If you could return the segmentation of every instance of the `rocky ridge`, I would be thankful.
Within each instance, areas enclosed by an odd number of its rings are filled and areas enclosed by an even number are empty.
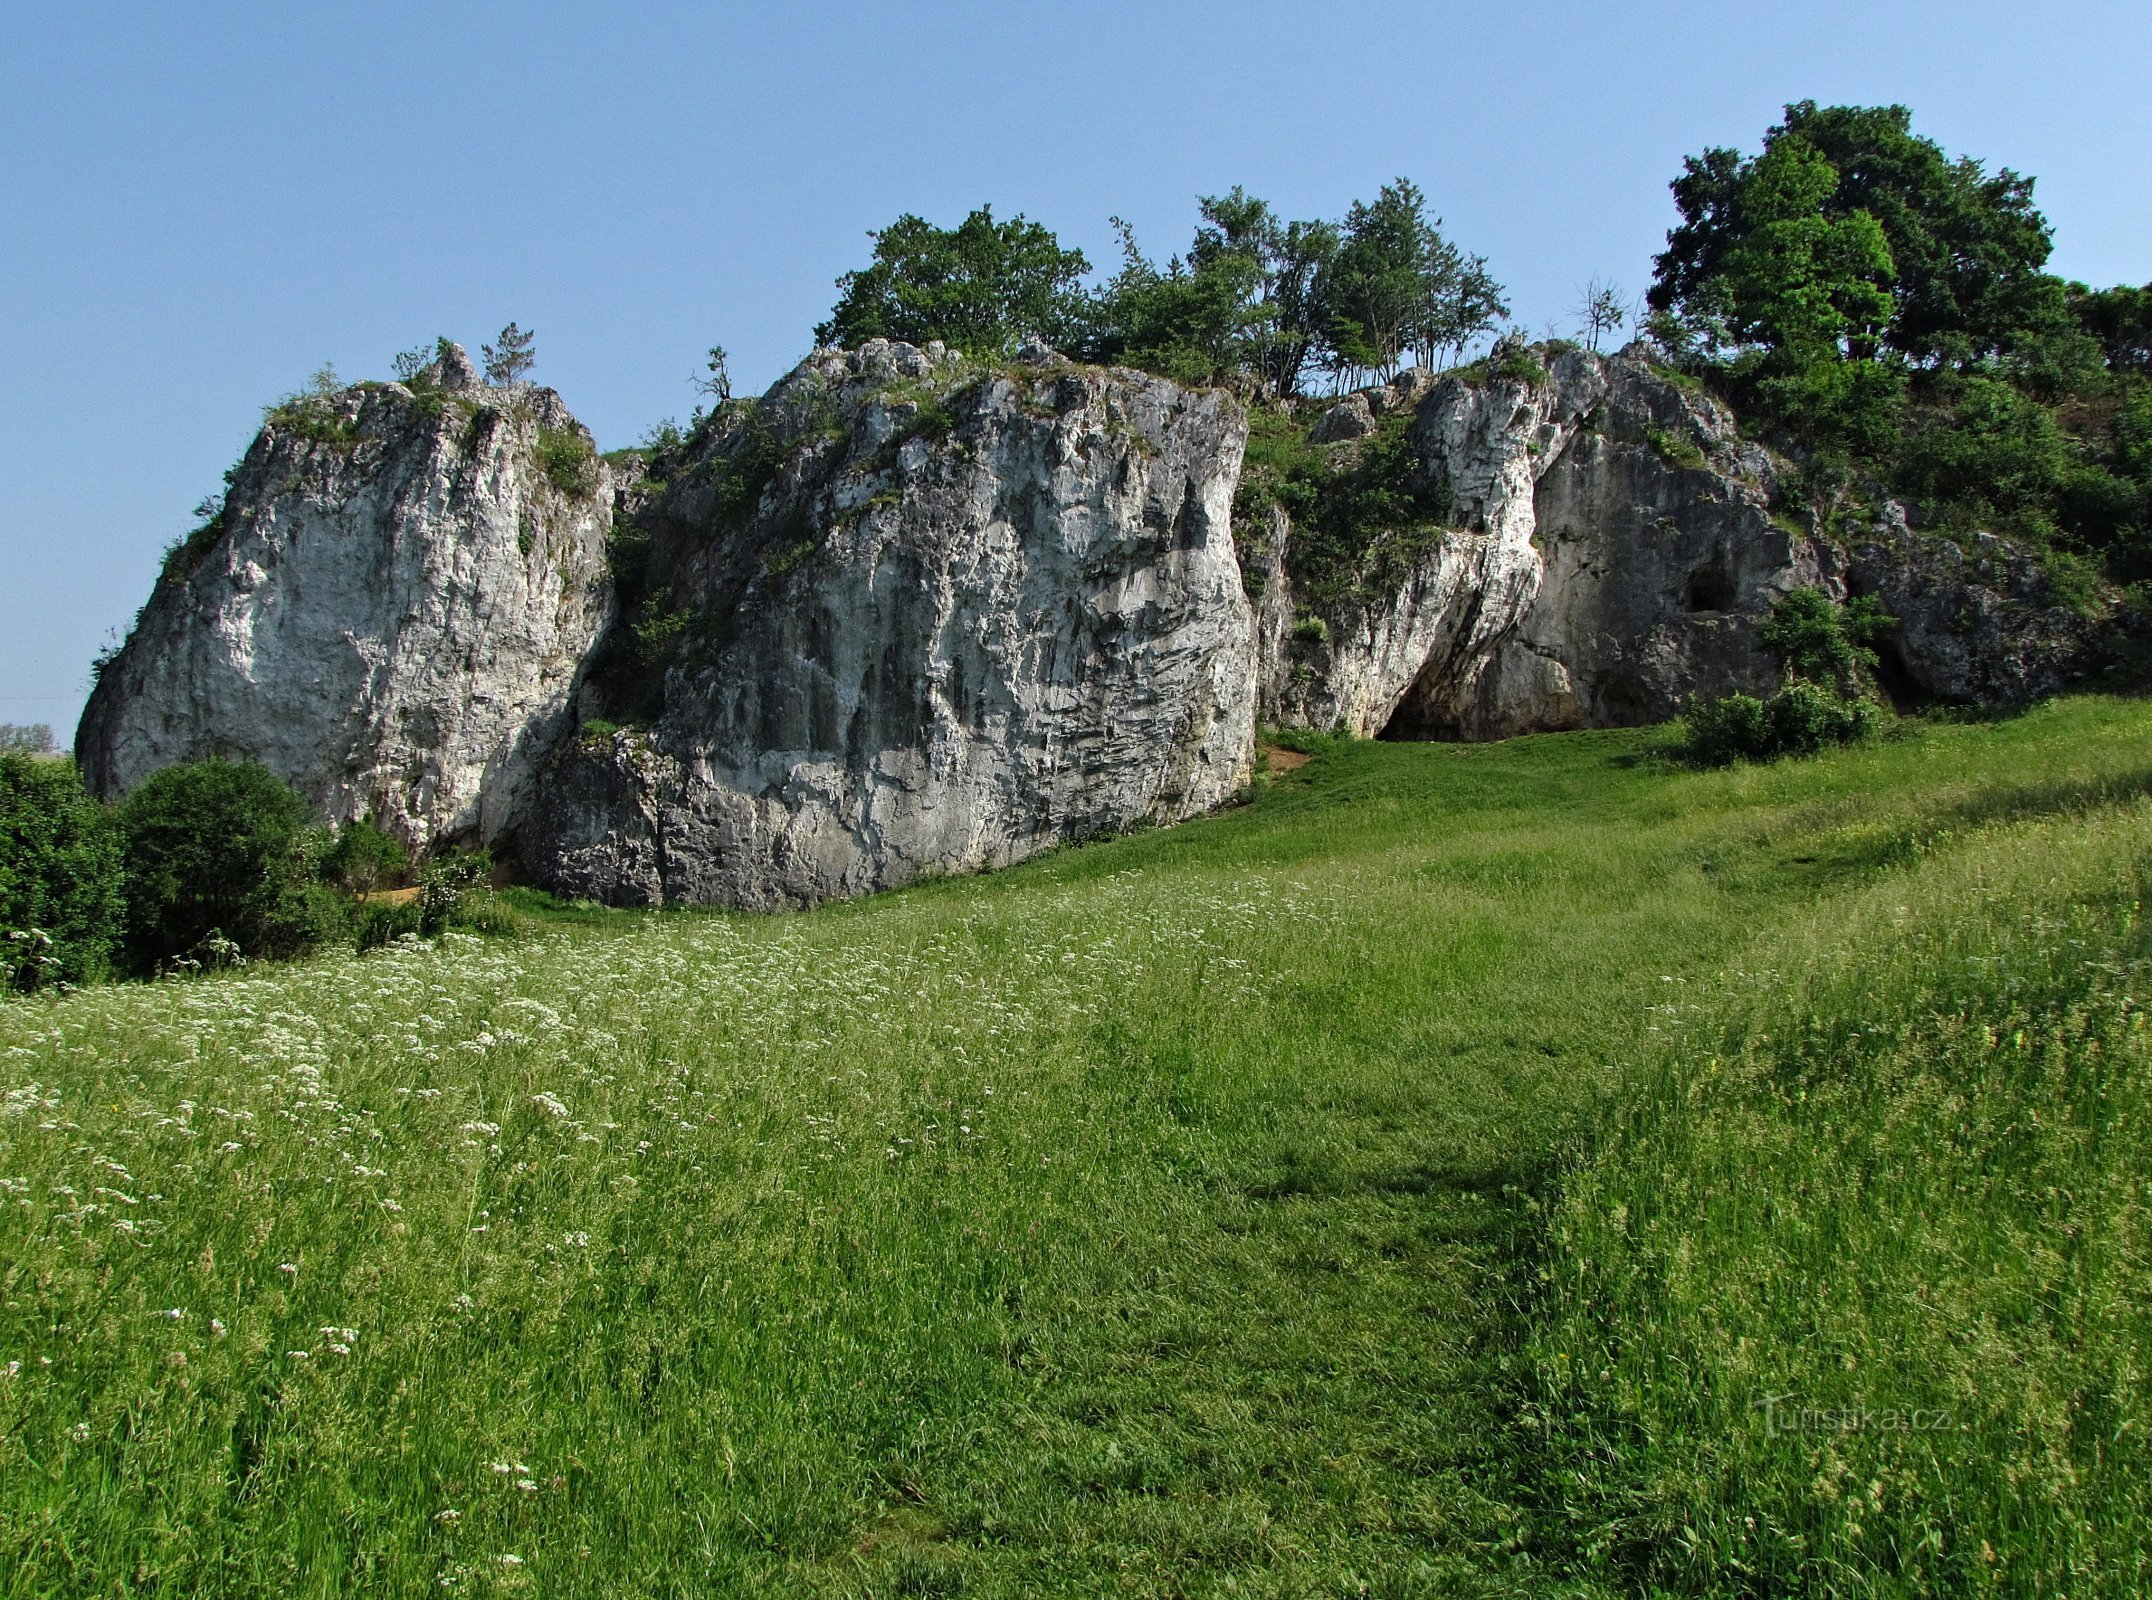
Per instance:
[[[1079,367],[1035,346],[1012,365],[985,367],[943,350],[876,341],[855,352],[819,351],[758,402],[725,406],[676,447],[609,471],[551,390],[483,386],[454,347],[415,380],[308,395],[276,409],[233,477],[223,513],[176,552],[126,646],[104,669],[76,745],[99,792],[117,794],[162,764],[210,753],[259,757],[334,818],[372,813],[414,841],[489,841],[545,886],[612,902],[794,906],[1017,859],[1062,841],[1205,812],[1246,784],[1258,724],[1457,739],[1662,720],[1694,696],[1770,689],[1778,671],[1754,637],[1774,601],[1796,586],[1877,595],[1899,622],[1884,647],[1887,682],[1901,695],[1994,704],[2045,694],[2100,663],[2099,627],[2058,600],[2029,556],[1983,537],[1968,548],[1909,528],[1900,512],[1827,529],[1795,513],[1772,456],[1741,437],[1727,409],[1635,348],[1612,357],[1552,346],[1438,380],[1416,373],[1329,405],[1303,435],[1340,472],[1372,458],[1405,463],[1421,526],[1350,529],[1357,567],[1318,572],[1281,502],[1235,502],[1249,420],[1236,400],[1129,370]]]

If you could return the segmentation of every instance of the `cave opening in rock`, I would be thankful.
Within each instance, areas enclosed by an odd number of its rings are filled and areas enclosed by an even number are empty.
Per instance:
[[[1689,579],[1688,608],[1690,612],[1718,612],[1732,609],[1737,595],[1737,585],[1733,574],[1723,561],[1714,561],[1696,570]]]

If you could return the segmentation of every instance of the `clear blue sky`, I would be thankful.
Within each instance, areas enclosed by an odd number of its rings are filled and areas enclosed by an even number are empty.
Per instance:
[[[2031,173],[2057,234],[2056,270],[2097,283],[2152,281],[2152,5],[2108,3],[1573,3],[1356,0],[1102,3],[547,5],[284,3],[90,6],[9,0],[0,85],[0,721],[50,721],[69,740],[94,651],[146,598],[160,553],[252,436],[262,407],[329,360],[347,377],[386,375],[392,353],[444,332],[473,346],[513,317],[538,333],[539,368],[610,449],[691,408],[700,351],[724,342],[743,391],[763,387],[806,350],[838,273],[866,258],[866,231],[909,209],[947,224],[981,201],[1043,221],[1100,263],[1115,259],[1108,216],[1125,215],[1155,256],[1186,245],[1197,195],[1244,184],[1292,216],[1333,216],[1398,173],[1419,181],[1458,242],[1485,254],[1533,331],[1562,320],[1593,273],[1641,290],[1672,211],[1664,186],[1687,151],[1755,141],[1788,99],[1911,105],[1917,127],[1953,150]]]

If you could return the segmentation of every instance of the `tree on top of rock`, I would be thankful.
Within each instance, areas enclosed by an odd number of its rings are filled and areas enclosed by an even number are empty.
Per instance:
[[[841,296],[829,319],[815,329],[817,344],[851,347],[878,336],[921,345],[936,340],[973,355],[1006,355],[1031,335],[1060,343],[1074,323],[1080,280],[1090,268],[1081,252],[1062,248],[1053,232],[1019,215],[999,223],[983,205],[953,229],[942,229],[911,213],[869,236],[876,240],[872,265],[839,277]]]
[[[521,330],[513,320],[498,334],[496,343],[481,345],[485,376],[488,382],[497,386],[510,386],[522,380],[535,363],[534,332]]]
[[[1763,153],[1752,158],[1722,147],[1685,160],[1683,173],[1671,186],[1683,219],[1670,233],[1648,298],[1653,308],[1681,316],[1707,344],[1726,342],[1723,325],[1731,320],[1734,341],[1759,327],[1738,281],[1746,265],[1752,282],[1760,233],[1799,220],[1787,208],[1797,204],[1815,225],[1855,222],[1880,236],[1892,267],[1887,278],[1853,263],[1855,273],[1888,290],[1888,304],[1876,330],[1881,346],[1917,362],[1965,363],[2009,348],[2029,332],[2053,324],[2061,308],[2061,284],[2045,272],[2052,232],[2032,200],[2033,181],[2005,168],[1990,175],[1975,158],[1950,159],[1934,141],[1912,134],[1906,107],[1823,107],[1804,101],[1787,106],[1784,121],[1765,132]],[[1817,175],[1827,167],[1833,180],[1826,186]]]

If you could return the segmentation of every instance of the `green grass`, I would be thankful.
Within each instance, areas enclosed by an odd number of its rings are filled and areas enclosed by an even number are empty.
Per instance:
[[[1781,1593],[2132,1592],[2143,1534],[2141,1189],[2142,1069],[2128,983],[2152,709],[2090,698],[1781,766],[1692,773],[1662,759],[1665,730],[1443,747],[1297,740],[1317,757],[1229,815],[800,916],[607,913],[506,896],[525,931],[0,1007],[0,1367],[0,1594],[1128,1594]],[[1840,1437],[1839,1502],[1803,1499],[1817,1470],[1751,1425],[1755,1382],[1824,1406],[1895,1403],[1977,1381],[1969,1453],[1869,1465],[1883,1435]],[[1831,1518],[1887,1464],[1894,1473],[1857,1535]],[[1768,1561],[1730,1541],[1747,1514],[1785,1527]],[[1945,1028],[1963,983],[2002,1044]],[[1890,1551],[1949,1514],[1944,1551],[1910,1564]]]

